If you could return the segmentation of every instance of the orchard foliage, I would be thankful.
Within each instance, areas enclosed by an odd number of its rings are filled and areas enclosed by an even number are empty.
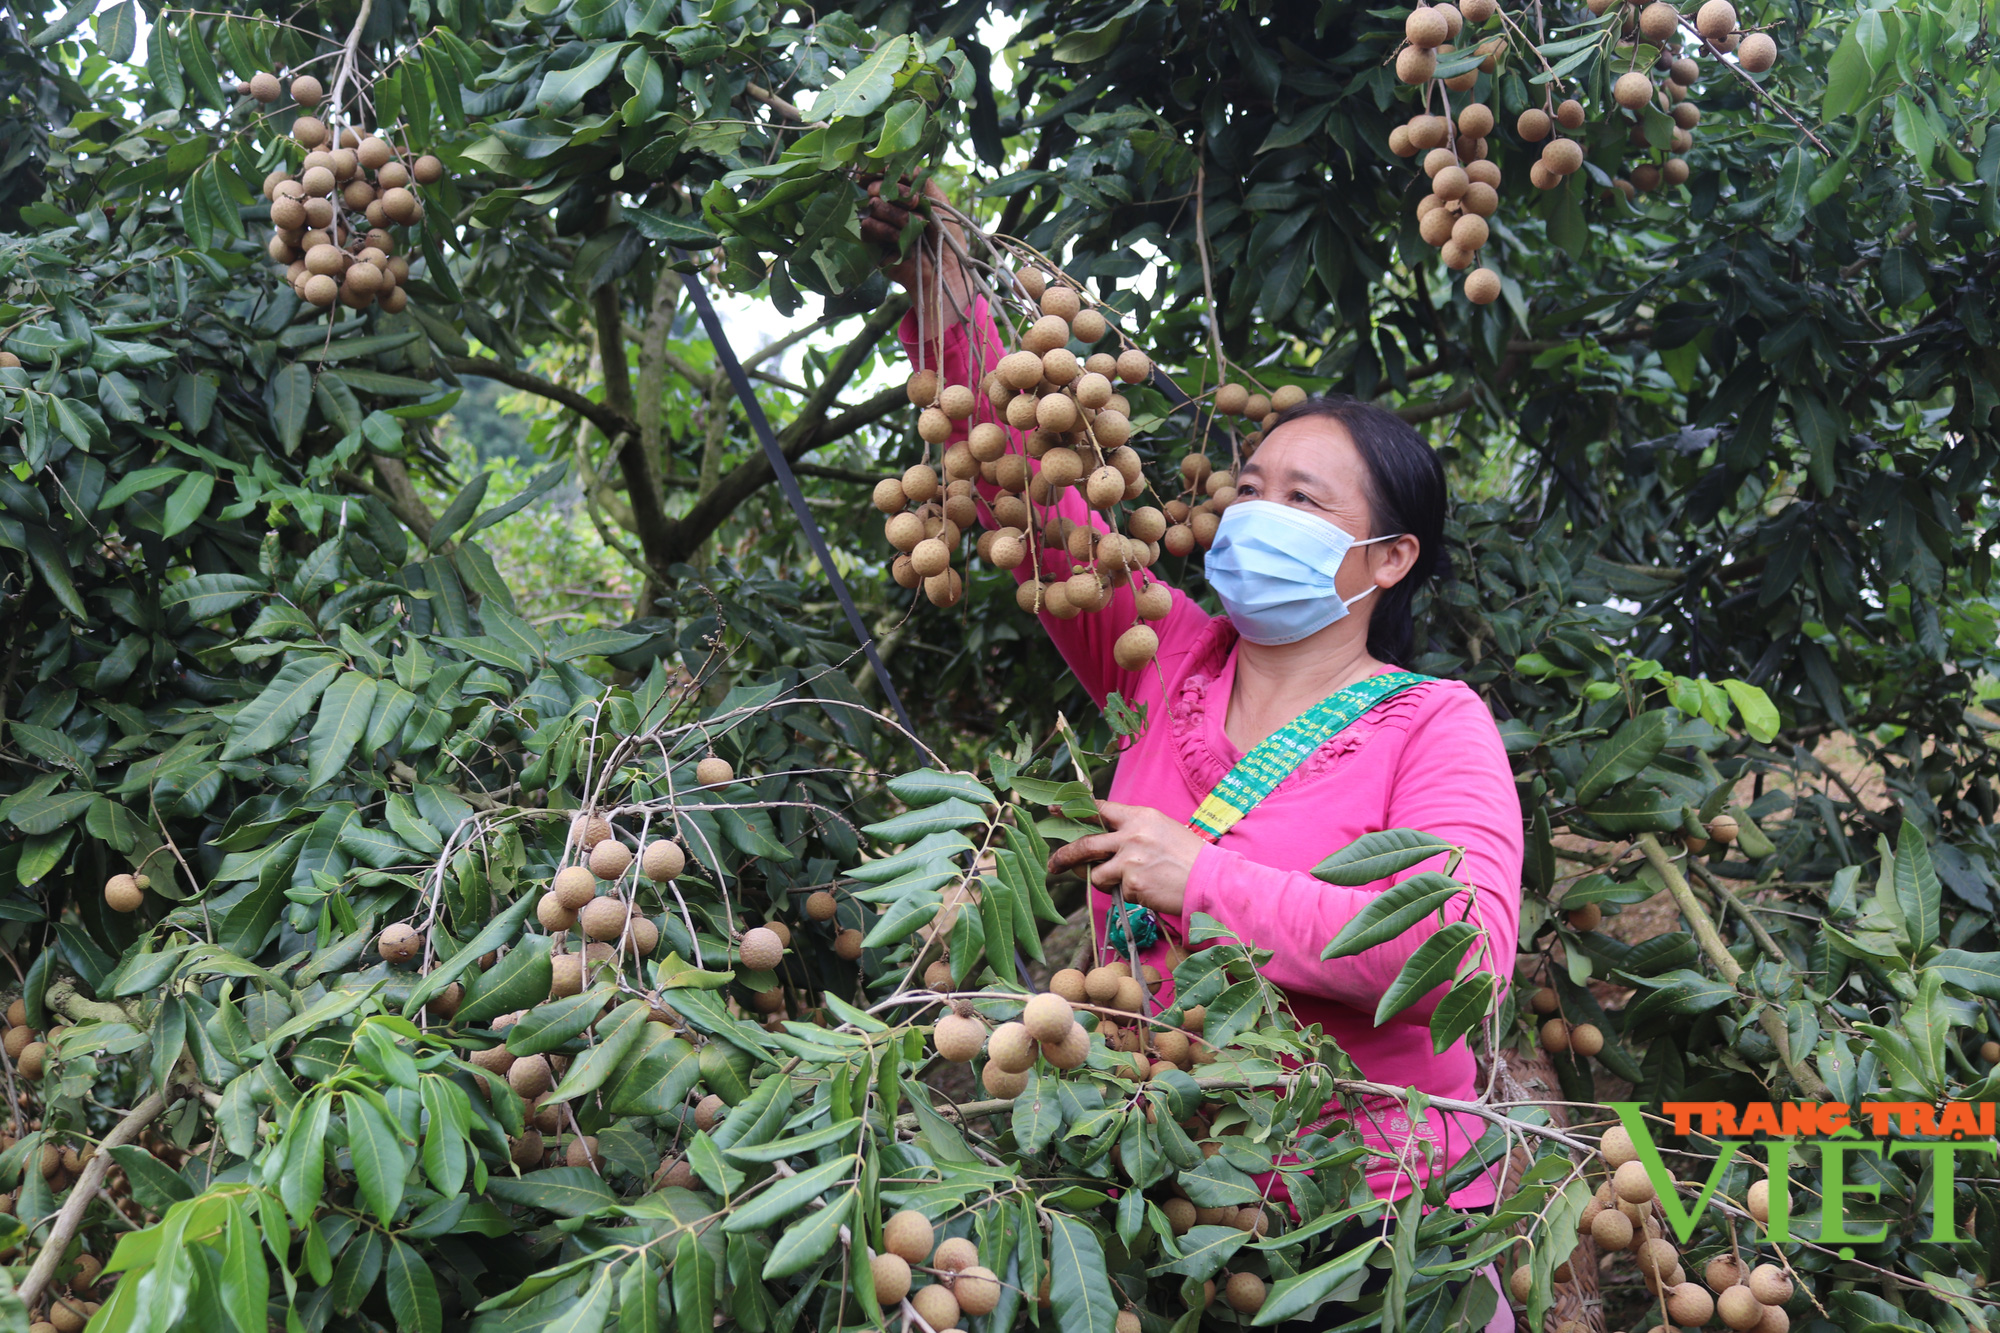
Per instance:
[[[1348,1121],[1317,1124],[1329,1096],[1382,1096],[1256,977],[1259,944],[1216,935],[1177,970],[1180,1010],[1146,1023],[1100,1012],[1082,1065],[1040,1064],[952,1101],[930,1063],[939,1022],[1005,1024],[1065,957],[1044,944],[1080,895],[1041,866],[1092,811],[1079,774],[1138,717],[1058,728],[1057,670],[985,573],[953,615],[923,607],[892,660],[941,762],[871,712],[850,681],[852,646],[779,571],[802,568],[795,531],[754,518],[769,473],[688,331],[686,273],[853,325],[772,396],[785,452],[847,451],[816,487],[879,612],[901,614],[851,467],[901,473],[923,446],[884,438],[901,386],[851,401],[899,314],[855,223],[869,175],[939,171],[974,223],[1047,255],[1197,397],[1225,381],[1384,395],[1446,448],[1459,494],[1451,580],[1427,601],[1418,669],[1468,680],[1501,717],[1530,834],[1523,953],[1504,992],[1429,956],[1401,989],[1457,981],[1418,1042],[1469,1033],[1483,1056],[1596,1027],[1552,1058],[1571,1101],[1624,1078],[1655,1098],[1992,1099],[1999,978],[1991,727],[1995,200],[1993,17],[1975,5],[1742,7],[1779,53],[1754,83],[1707,59],[1687,185],[1628,198],[1612,182],[1639,150],[1610,90],[1643,56],[1580,6],[1508,9],[1526,36],[1469,90],[1492,108],[1503,204],[1484,250],[1504,299],[1467,305],[1417,230],[1421,179],[1390,142],[1419,104],[1393,73],[1406,15],[1348,4],[1025,6],[1005,65],[980,47],[982,7],[449,1],[199,13],[123,1],[0,19],[8,170],[0,210],[0,717],[0,940],[18,968],[21,1012],[6,1045],[14,1260],[35,1314],[133,1328],[879,1329],[888,1217],[915,1209],[998,1277],[948,1297],[974,1328],[1165,1333],[1302,1316],[1334,1297],[1385,1328],[1483,1327],[1487,1263],[1518,1268],[1533,1321],[1556,1293],[1602,1164],[1537,1106],[1499,1101],[1482,1158],[1527,1143],[1519,1190],[1491,1217],[1412,1193],[1385,1234]],[[408,308],[329,317],[304,307],[264,259],[265,174],[300,165],[284,120],[233,88],[259,71],[341,68],[352,35],[352,114],[450,167],[412,246]],[[411,473],[450,483],[435,428],[464,375],[497,377],[550,403],[548,487],[571,471],[648,588],[628,626],[575,634],[526,622],[479,539],[504,514],[474,477],[433,513]],[[1812,1149],[1797,1153],[1790,1320],[1801,1325],[1984,1328],[1999,1229],[1991,1163],[1963,1155],[1952,1201],[1973,1245],[1929,1244],[1935,1182],[1900,1158],[1869,1167],[1891,1238],[1851,1261],[1817,1239]],[[1581,169],[1533,195],[1515,116],[1545,92],[1543,59],[1588,109]],[[1131,387],[1147,480],[1166,487],[1187,450],[1233,459],[1229,422]],[[596,842],[584,811],[638,858],[605,878],[588,948],[543,896]],[[1737,1157],[1680,1263],[1753,1246],[1752,1163]],[[1419,875],[1335,950],[1453,896]],[[742,965],[743,934],[769,920],[791,937],[777,970]],[[1665,894],[1670,929],[1627,941],[1616,917]],[[1619,1320],[1662,1322],[1639,1283],[1606,1281]],[[683,850],[678,877],[647,877],[644,848],[667,837]],[[919,1274],[911,1309],[944,1313],[946,1279]],[[143,874],[137,911],[115,911],[104,884]],[[1699,1181],[1713,1147],[1687,1141],[1668,1160]],[[752,559],[694,568],[727,532]],[[1197,556],[1157,571],[1199,586]]]

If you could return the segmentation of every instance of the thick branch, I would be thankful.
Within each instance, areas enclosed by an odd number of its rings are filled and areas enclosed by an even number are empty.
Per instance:
[[[44,1006],[75,1023],[94,1022],[110,1022],[137,1025],[136,1000],[131,1009],[114,1003],[90,999],[79,991],[73,978],[63,977],[51,983],[44,996]]]
[[[132,1142],[168,1105],[167,1095],[157,1090],[141,1101],[106,1135],[83,1168],[75,1187],[61,1210],[27,1277],[16,1291],[26,1308],[33,1310],[48,1287],[70,1241],[74,1238],[112,1163],[111,1149]]]
[[[907,400],[901,385],[886,390],[829,420],[825,415],[882,338],[901,319],[908,306],[908,297],[897,295],[869,317],[858,336],[843,349],[816,390],[801,407],[797,417],[778,437],[780,450],[789,462],[891,414]],[[716,481],[672,528],[667,544],[669,563],[689,559],[740,505],[775,478],[769,459],[760,450]]]
[[[661,450],[661,425],[664,406],[664,383],[667,364],[667,339],[682,290],[681,277],[664,261],[656,279],[653,297],[641,338],[634,414],[642,447],[655,460],[662,476],[671,472],[671,456]]]
[[[647,448],[636,423],[612,437],[611,446],[619,464],[632,512],[634,531],[657,584],[669,583],[668,569],[677,561],[670,548],[675,524],[666,514],[657,458]],[[625,355],[623,323],[617,288],[608,283],[593,293],[593,309],[601,367],[605,382],[607,405],[628,422],[635,416],[632,386]]]
[[[428,546],[436,520],[409,477],[408,471],[400,460],[371,453],[370,461],[381,488],[376,492],[386,506]]]
[[[567,408],[586,419],[608,438],[615,438],[622,433],[638,434],[638,425],[628,414],[606,404],[595,402],[582,394],[527,371],[508,366],[499,361],[485,358],[449,357],[445,362],[454,373],[491,379],[540,396]]]

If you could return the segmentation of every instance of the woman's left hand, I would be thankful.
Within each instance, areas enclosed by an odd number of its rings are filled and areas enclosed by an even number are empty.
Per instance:
[[[1195,860],[1206,843],[1190,828],[1149,807],[1099,801],[1097,810],[1111,831],[1081,838],[1057,850],[1049,861],[1049,874],[1059,874],[1083,863],[1100,861],[1088,874],[1092,885],[1107,890],[1122,882],[1125,899],[1164,914],[1179,915],[1183,908],[1187,883]]]

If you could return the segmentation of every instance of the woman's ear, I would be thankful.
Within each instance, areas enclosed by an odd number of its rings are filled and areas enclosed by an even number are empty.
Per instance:
[[[1421,542],[1413,535],[1405,533],[1392,540],[1368,548],[1375,556],[1371,569],[1373,581],[1379,589],[1386,591],[1414,571],[1421,553]]]

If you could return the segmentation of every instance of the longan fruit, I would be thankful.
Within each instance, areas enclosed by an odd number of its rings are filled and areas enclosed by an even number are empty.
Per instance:
[[[629,913],[623,901],[615,897],[597,898],[584,907],[578,917],[582,933],[589,939],[599,941],[615,941],[623,935]]]
[[[982,1070],[981,1082],[986,1091],[995,1098],[1004,1100],[1018,1097],[1027,1085],[1027,1072],[1009,1072],[994,1061],[989,1060]]]
[[[1547,138],[1551,132],[1551,119],[1548,113],[1538,108],[1530,108],[1523,111],[1517,119],[1516,128],[1517,135],[1526,142],[1533,143],[1539,142]]]
[[[34,1033],[30,1028],[23,1024],[9,1027],[0,1041],[0,1047],[4,1047],[7,1058],[18,1061],[22,1053],[34,1040]]]
[[[1134,624],[1122,633],[1113,644],[1113,660],[1122,671],[1138,672],[1154,660],[1159,648],[1159,640],[1156,632],[1146,624]]]
[[[308,149],[314,149],[326,142],[328,132],[325,123],[315,116],[301,116],[294,122],[292,136],[295,142]],[[323,193],[323,191],[307,191],[311,193]]]
[[[1596,930],[1602,922],[1603,914],[1600,903],[1591,902],[1566,912],[1566,920],[1573,929],[1586,932]]]
[[[378,939],[377,949],[381,957],[392,963],[406,962],[418,956],[423,949],[424,937],[420,932],[406,924],[399,923],[387,927]]]
[[[1638,1245],[1636,1253],[1641,1275],[1656,1281],[1670,1277],[1678,1265],[1678,1252],[1672,1243],[1662,1238],[1649,1238]]]
[[[1614,1170],[1638,1159],[1635,1143],[1629,1133],[1621,1124],[1606,1129],[1599,1138],[1599,1151],[1607,1165]]]
[[[1570,1049],[1578,1055],[1588,1058],[1598,1055],[1604,1047],[1605,1039],[1601,1030],[1595,1024],[1583,1023],[1575,1026],[1570,1032]]]
[[[1043,1042],[1041,1048],[1043,1056],[1055,1067],[1062,1070],[1078,1069],[1088,1061],[1091,1048],[1091,1034],[1080,1022],[1073,1022],[1061,1039],[1055,1042]]]
[[[776,933],[767,927],[759,926],[745,932],[739,944],[739,955],[743,966],[750,971],[774,971],[781,963],[785,949],[784,943]]]
[[[1622,1251],[1631,1246],[1635,1233],[1634,1225],[1626,1215],[1616,1209],[1604,1209],[1590,1223],[1590,1234],[1598,1247],[1607,1251]]]
[[[1767,33],[1757,32],[1744,35],[1736,53],[1741,67],[1750,73],[1759,74],[1769,71],[1776,64],[1777,50],[1775,40]]]
[[[979,1256],[976,1245],[972,1240],[962,1237],[952,1237],[939,1242],[932,1256],[932,1267],[946,1272],[955,1273],[978,1264]]]
[[[129,874],[118,874],[109,878],[104,887],[104,898],[107,906],[120,913],[129,913],[135,911],[143,904],[144,892],[139,886],[135,877]]]
[[[1412,10],[1406,18],[1405,27],[1406,38],[1414,46],[1428,50],[1442,45],[1450,36],[1449,26],[1443,15],[1434,7],[1425,5]]]
[[[599,842],[590,849],[588,860],[589,871],[597,880],[616,881],[630,868],[634,858],[631,851],[621,841],[611,838]]]
[[[32,1041],[23,1048],[17,1060],[17,1070],[25,1080],[40,1080],[46,1067],[47,1045],[40,1041]]]
[[[1544,145],[1539,163],[1558,176],[1568,176],[1581,168],[1584,159],[1582,149],[1574,139],[1554,139]]]
[[[676,879],[684,871],[686,863],[685,853],[676,843],[668,839],[658,839],[647,844],[641,858],[642,874],[658,884]]]
[[[1551,1054],[1560,1053],[1568,1049],[1570,1042],[1570,1032],[1568,1024],[1562,1018],[1552,1018],[1541,1026],[1539,1037],[1542,1048]]]
[[[1511,1272],[1508,1279],[1509,1292],[1518,1303],[1526,1304],[1530,1298],[1533,1287],[1533,1272],[1528,1266],[1522,1265]]]
[[[412,165],[412,173],[417,183],[426,185],[436,183],[442,179],[445,173],[443,161],[434,155],[426,154],[417,158]]]
[[[721,1120],[727,1108],[721,1097],[712,1093],[703,1097],[696,1105],[693,1116],[697,1129],[704,1131],[712,1130]]]
[[[951,1293],[957,1301],[962,1313],[980,1316],[990,1314],[998,1305],[1001,1294],[1001,1283],[997,1274],[985,1267],[974,1265],[960,1270],[950,1284]]]
[[[912,1265],[920,1264],[931,1254],[935,1240],[934,1229],[928,1218],[918,1211],[906,1209],[893,1214],[884,1224],[883,1239],[885,1249]]]
[[[1635,1160],[1626,1163],[1617,1168],[1613,1177],[1613,1188],[1620,1200],[1636,1204],[1646,1204],[1657,1198],[1656,1189],[1643,1164]]]
[[[726,760],[712,754],[699,761],[696,767],[695,776],[697,784],[703,786],[712,786],[726,784],[734,781],[735,777],[733,766]]]
[[[957,1327],[962,1312],[951,1288],[940,1282],[916,1290],[908,1298],[913,1309],[931,1328],[941,1331]]]
[[[631,919],[630,924],[632,947],[640,958],[649,957],[656,952],[661,937],[659,927],[648,917],[638,916]]]
[[[2000,1041],[1988,1040],[1981,1044],[1978,1054],[1980,1059],[1989,1064],[2000,1063]]]
[[[1495,119],[1490,107],[1477,102],[1468,104],[1461,109],[1458,116],[1458,127],[1461,135],[1474,139],[1485,139],[1495,127]]]
[[[1748,1290],[1763,1304],[1769,1306],[1781,1306],[1787,1304],[1794,1294],[1794,1285],[1789,1275],[1777,1265],[1767,1263],[1756,1266],[1749,1275],[1747,1282]]]
[[[1573,98],[1569,98],[1559,104],[1556,115],[1557,123],[1567,130],[1573,130],[1581,128],[1585,122],[1585,113],[1581,103]]]
[[[1438,59],[1435,49],[1411,45],[1404,48],[1398,53],[1395,66],[1398,79],[1403,83],[1413,85],[1426,83],[1435,75]]]
[[[1034,1039],[1024,1024],[1010,1021],[1001,1025],[994,1030],[988,1042],[988,1060],[1008,1073],[1021,1073],[1032,1067],[1037,1054],[1037,1047]]]
[[[311,75],[299,75],[293,79],[290,88],[292,98],[299,105],[310,108],[318,106],[324,96],[324,89],[320,79]]]
[[[1730,0],[1705,0],[1697,12],[1695,22],[1698,33],[1712,43],[1720,43],[1737,29],[1737,12]]]
[[[1114,1325],[1114,1333],[1142,1333],[1143,1325],[1139,1315],[1134,1311],[1122,1308],[1118,1313]],[[1178,1200],[1170,1200],[1169,1203],[1186,1201]],[[1177,1230],[1175,1234],[1183,1234]]]
[[[1237,1272],[1229,1278],[1224,1288],[1223,1295],[1230,1307],[1243,1314],[1255,1314],[1264,1304],[1267,1294],[1266,1283],[1257,1275],[1245,1272]]]
[[[947,1014],[939,1019],[933,1030],[933,1042],[940,1057],[952,1063],[964,1063],[972,1059],[978,1052],[985,1039],[985,1026],[977,1017]]]
[[[551,955],[551,975],[550,994],[552,998],[561,998],[578,994],[582,992],[584,959],[583,955],[563,953]]]
[[[1739,1333],[1747,1333],[1761,1322],[1763,1306],[1747,1286],[1733,1285],[1723,1289],[1716,1301],[1715,1310],[1722,1323]]]
[[[909,1294],[912,1281],[911,1265],[898,1254],[882,1253],[871,1258],[871,1273],[876,1299],[883,1307],[894,1308]]]
[[[1076,1021],[1071,1002],[1062,996],[1051,991],[1032,997],[1024,1007],[1020,1021],[1031,1037],[1040,1042],[1058,1042],[1064,1039]]]
[[[1685,1328],[1698,1327],[1707,1323],[1715,1314],[1715,1300],[1703,1287],[1691,1282],[1684,1282],[1667,1289],[1666,1306],[1672,1324]]]
[[[532,1101],[548,1092],[554,1085],[553,1070],[546,1055],[536,1054],[516,1059],[508,1069],[506,1076],[510,1088],[525,1101]]]
[[[1760,1321],[1752,1333],[1789,1333],[1791,1325],[1789,1316],[1784,1307],[1777,1305],[1762,1305]]]

